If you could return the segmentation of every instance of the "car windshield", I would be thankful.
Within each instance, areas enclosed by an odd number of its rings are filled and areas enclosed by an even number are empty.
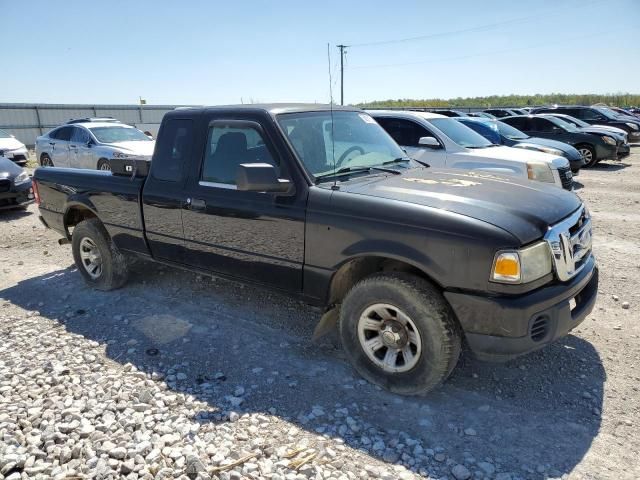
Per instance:
[[[610,119],[616,120],[621,116],[609,108],[603,107],[594,107],[594,109],[606,117]]]
[[[120,126],[104,126],[100,127],[90,127],[89,129],[100,143],[114,143],[130,141],[152,141],[143,132],[135,128]]]
[[[462,124],[458,121],[450,118],[433,118],[428,120],[428,122],[438,129],[458,145],[468,148],[485,148],[495,145],[468,127]]]
[[[588,127],[591,125],[590,124],[574,117],[572,116],[567,115],[560,117],[555,117],[560,119],[565,122],[572,124],[578,127]]]
[[[338,171],[363,170],[373,167],[378,167],[393,161],[406,158],[406,154],[380,126],[367,113],[352,111],[321,111],[281,114],[277,116],[277,121],[306,168],[316,179]]]
[[[11,135],[7,132],[1,129],[0,130],[0,138],[11,138]]]
[[[579,130],[576,126],[557,117],[551,116],[547,116],[546,118],[553,123],[567,131],[572,132],[579,132]]]
[[[508,124],[501,121],[496,122],[499,133],[505,137],[509,138],[511,140],[523,140],[529,138],[529,136],[523,132]]]

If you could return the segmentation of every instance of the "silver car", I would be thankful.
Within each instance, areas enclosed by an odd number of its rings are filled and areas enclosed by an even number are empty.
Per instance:
[[[106,122],[86,121],[88,122],[68,124],[56,128],[36,139],[36,156],[41,166],[48,166],[110,170],[110,162],[113,158],[150,160],[156,143],[137,128],[122,123],[110,121]]]

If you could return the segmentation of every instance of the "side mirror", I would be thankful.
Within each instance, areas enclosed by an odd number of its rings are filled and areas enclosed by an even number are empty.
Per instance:
[[[86,145],[89,149],[90,148],[93,146],[93,141],[94,140],[91,139],[87,140]]]
[[[442,147],[441,146],[439,142],[433,137],[420,137],[418,143],[421,147],[422,146],[434,149],[438,149]]]
[[[288,180],[278,178],[276,169],[273,165],[265,163],[253,163],[249,164],[240,164],[237,169],[236,180],[237,190],[242,191],[268,192],[285,193],[289,191],[292,186],[292,182]]]

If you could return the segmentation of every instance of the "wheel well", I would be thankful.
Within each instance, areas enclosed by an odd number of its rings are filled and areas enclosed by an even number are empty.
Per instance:
[[[594,146],[592,144],[586,143],[582,142],[584,143],[581,143],[577,144],[575,148],[577,149],[581,147],[588,147],[592,149],[594,149]]]
[[[369,256],[371,257],[360,257],[352,260],[341,266],[333,276],[331,283],[329,295],[329,305],[333,305],[340,302],[351,288],[355,284],[369,275],[380,272],[406,272],[428,280],[434,283],[432,279],[421,270],[412,265],[402,261],[383,257]]]
[[[66,213],[64,219],[64,224],[66,229],[76,226],[80,222],[89,218],[95,218],[96,216],[92,211],[85,207],[78,206],[74,206],[69,209]]]

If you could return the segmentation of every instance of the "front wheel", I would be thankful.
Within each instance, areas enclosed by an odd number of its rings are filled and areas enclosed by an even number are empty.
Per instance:
[[[40,165],[43,167],[53,167],[54,165],[51,159],[48,154],[43,154],[41,157],[40,161]]]
[[[97,169],[103,171],[111,171],[110,164],[108,160],[106,159],[100,159],[97,165]]]
[[[77,267],[87,284],[96,289],[106,291],[119,288],[126,283],[128,272],[126,257],[119,251],[111,239],[102,223],[96,218],[91,218],[81,222],[75,227],[72,237],[72,249],[75,262]]]
[[[407,274],[395,273],[373,275],[356,284],[345,297],[340,314],[340,334],[345,353],[356,370],[367,380],[394,393],[406,395],[417,395],[427,393],[445,380],[454,368],[459,358],[461,346],[461,331],[454,314],[438,289],[424,279]]]
[[[592,146],[588,145],[579,145],[577,148],[580,153],[585,161],[585,167],[591,167],[595,165],[598,161],[595,150]]]

